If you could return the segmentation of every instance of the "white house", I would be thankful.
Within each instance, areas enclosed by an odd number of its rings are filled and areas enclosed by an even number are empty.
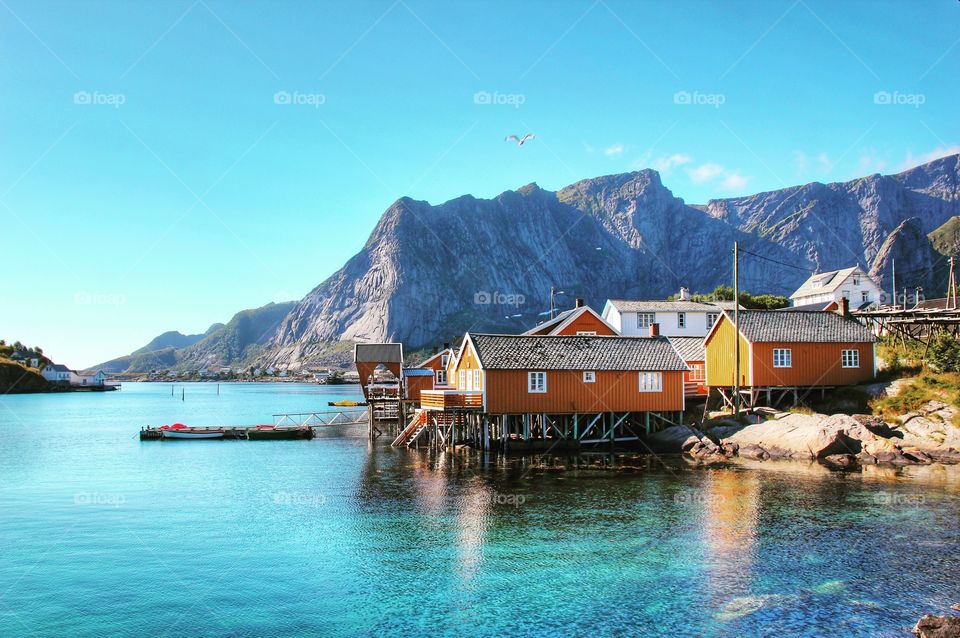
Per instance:
[[[102,370],[92,374],[85,374],[72,371],[69,371],[70,376],[69,381],[72,386],[103,386],[106,378],[106,376]]]
[[[65,365],[50,363],[41,370],[41,375],[47,380],[51,382],[70,383],[71,372]]]
[[[624,336],[648,336],[651,323],[659,324],[659,334],[670,337],[705,337],[724,309],[733,309],[734,302],[700,302],[690,301],[684,288],[679,299],[674,301],[610,300],[606,302],[602,315],[603,320]]]
[[[880,303],[887,298],[877,281],[857,266],[840,270],[814,274],[790,296],[792,306],[801,306],[838,301],[842,298],[846,298],[853,309],[865,308],[871,305]]]

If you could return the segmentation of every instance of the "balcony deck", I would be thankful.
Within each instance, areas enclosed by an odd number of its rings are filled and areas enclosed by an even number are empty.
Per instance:
[[[481,409],[483,405],[483,393],[479,391],[463,391],[455,389],[448,390],[421,390],[421,408],[428,410],[441,411],[471,409]]]

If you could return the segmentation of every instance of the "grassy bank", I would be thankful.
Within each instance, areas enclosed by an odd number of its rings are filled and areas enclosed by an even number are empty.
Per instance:
[[[6,394],[19,393],[46,392],[51,391],[52,386],[37,370],[29,368],[5,358],[0,358],[0,393]]]

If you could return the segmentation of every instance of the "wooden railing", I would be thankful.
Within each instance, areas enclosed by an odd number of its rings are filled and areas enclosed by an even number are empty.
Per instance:
[[[421,390],[421,407],[425,409],[434,410],[443,410],[455,408],[482,408],[483,393],[478,391],[442,390]]]

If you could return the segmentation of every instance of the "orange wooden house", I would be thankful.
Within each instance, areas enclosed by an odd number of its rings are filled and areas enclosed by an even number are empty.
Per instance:
[[[706,382],[706,371],[704,338],[698,337],[669,337],[670,342],[687,365],[688,369],[684,374],[685,390],[686,396],[707,396],[709,391]]]
[[[577,299],[575,308],[560,313],[553,319],[546,321],[523,333],[524,335],[539,336],[593,336],[600,335],[615,336],[619,333],[604,320],[598,313],[588,306],[583,304],[581,299]]]
[[[413,368],[403,368],[405,398],[416,403],[421,402],[421,391],[426,390],[442,389],[447,387],[447,367],[452,356],[452,349],[446,348],[434,354]]]
[[[500,440],[561,439],[584,442],[637,440],[637,426],[650,431],[662,423],[672,423],[679,419],[684,409],[684,362],[667,339],[661,337],[492,335],[468,333],[464,338],[457,358],[451,363],[448,390],[423,391],[421,404],[424,409],[437,412],[473,412],[481,417],[476,422],[481,432]]]
[[[837,312],[813,311],[739,311],[740,331],[736,333],[732,311],[725,311],[705,339],[706,359],[706,383],[711,388],[717,388],[724,398],[735,384],[735,338],[740,340],[740,385],[752,406],[763,392],[769,401],[774,390],[795,392],[799,389],[822,388],[857,384],[875,377],[875,337],[869,329],[850,317],[844,302]]]

